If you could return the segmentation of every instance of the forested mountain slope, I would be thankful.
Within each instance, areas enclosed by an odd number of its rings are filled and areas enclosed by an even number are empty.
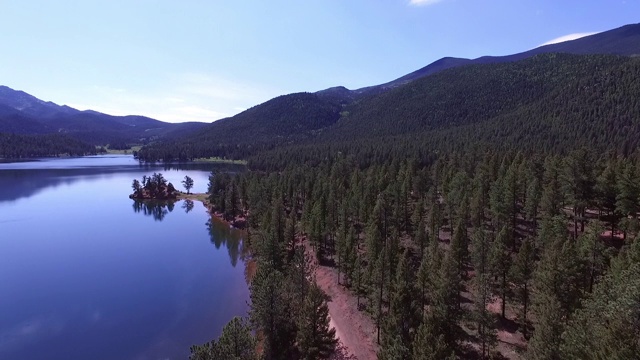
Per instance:
[[[447,151],[462,147],[483,147],[516,148],[532,152],[563,153],[582,146],[590,146],[602,151],[609,149],[628,151],[636,147],[640,136],[640,85],[636,80],[640,74],[640,58],[604,55],[541,54],[518,62],[467,66],[443,71],[381,94],[365,97],[352,103],[324,100],[316,94],[294,95],[277,98],[237,116],[209,126],[207,132],[173,143],[144,148],[139,155],[146,159],[187,159],[206,156],[249,157],[263,157],[274,155],[272,159],[287,157],[291,161],[305,161],[332,153],[345,152],[365,158],[384,152],[410,153],[413,158],[422,159],[435,151]],[[292,96],[298,96],[315,102],[297,102],[298,106],[275,106]]]
[[[39,157],[64,155],[77,156],[88,155],[97,153],[97,148],[69,136],[60,134],[20,135],[16,134],[0,133],[0,158],[8,158],[12,159],[19,158]]]
[[[151,147],[145,147],[139,155],[144,158],[169,160],[176,159],[189,159],[212,156],[235,156],[239,154],[247,155],[265,147],[270,148],[276,145],[284,145],[306,141],[314,137],[318,130],[328,128],[340,118],[340,113],[347,101],[342,96],[340,90],[319,94],[299,93],[280,96],[245,111],[233,117],[219,120],[191,136],[168,143],[161,143]]]
[[[544,54],[532,58],[513,63],[468,66],[444,71],[377,96],[367,98],[345,109],[345,116],[329,131],[324,133],[322,141],[351,138],[356,134],[360,137],[373,137],[421,133],[457,135],[473,135],[480,141],[498,144],[517,141],[519,146],[539,146],[541,141],[547,146],[555,146],[554,141],[569,140],[573,143],[560,145],[610,145],[611,141],[631,141],[637,136],[640,107],[637,98],[640,93],[640,86],[635,80],[640,73],[640,58],[588,55]]]

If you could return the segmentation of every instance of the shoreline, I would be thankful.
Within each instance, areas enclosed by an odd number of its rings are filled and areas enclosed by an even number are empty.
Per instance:
[[[336,357],[342,359],[360,359],[375,358],[378,348],[375,338],[373,321],[355,307],[355,297],[343,286],[337,284],[337,275],[334,269],[320,265],[303,235],[297,239],[302,244],[316,266],[314,278],[316,284],[332,299],[328,302],[330,319],[330,326],[336,330],[336,337],[339,341],[339,345],[336,350]],[[186,200],[199,201],[203,204],[206,210],[213,219],[222,222],[230,227],[246,233],[246,219],[238,216],[232,223],[225,219],[222,213],[215,211],[209,201],[207,193],[186,193],[180,192],[175,201]],[[244,260],[245,266],[245,277],[249,287],[256,270],[255,260],[250,256]],[[242,221],[242,227],[235,226],[238,220]]]

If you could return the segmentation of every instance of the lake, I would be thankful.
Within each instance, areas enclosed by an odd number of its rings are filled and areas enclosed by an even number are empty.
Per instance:
[[[188,359],[190,345],[203,343],[218,336],[223,326],[234,317],[247,315],[249,296],[243,260],[242,234],[219,221],[211,220],[202,203],[181,201],[169,206],[141,204],[129,199],[133,179],[160,171],[177,189],[182,189],[181,180],[187,175],[194,179],[193,192],[206,192],[210,171],[242,171],[240,166],[201,164],[190,164],[183,166],[141,165],[127,154],[76,158],[46,159],[32,162],[0,163],[0,359]]]

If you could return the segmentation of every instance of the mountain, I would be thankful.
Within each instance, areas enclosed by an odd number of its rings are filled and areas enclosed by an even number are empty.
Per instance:
[[[155,157],[166,160],[175,159],[190,159],[211,156],[213,150],[219,156],[226,156],[239,151],[244,152],[248,149],[254,149],[284,145],[311,139],[316,136],[318,132],[336,123],[340,117],[340,112],[350,101],[344,98],[344,92],[351,93],[345,89],[337,88],[318,93],[297,93],[279,96],[264,103],[260,104],[232,117],[219,120],[185,137],[169,141],[160,142],[158,146],[154,148]]]
[[[65,115],[78,113],[80,111],[67,106],[60,106],[52,102],[46,102],[35,97],[23,91],[17,91],[5,86],[0,86],[0,104],[12,108],[29,117],[38,118],[49,118],[58,115]]]
[[[474,59],[447,57],[442,58],[422,68],[387,83],[353,90],[354,94],[367,94],[378,93],[406,84],[414,80],[451,68],[468,65],[512,62],[522,60],[542,53],[564,53],[585,55],[590,54],[603,54],[633,56],[640,55],[640,23],[627,25],[611,30],[569,41],[541,46],[531,50],[507,56],[485,56]]]
[[[142,143],[163,138],[168,139],[186,135],[205,126],[207,124],[194,122],[184,123],[168,123],[142,116],[114,116],[90,110],[81,111],[65,105],[58,105],[54,103],[41,100],[25,92],[12,89],[5,86],[0,86],[0,133],[8,133],[28,135],[41,134],[65,134],[93,145]]]
[[[482,138],[486,144],[511,143],[531,135],[551,147],[555,146],[553,137],[571,138],[572,146],[590,143],[580,136],[587,136],[584,130],[606,132],[606,125],[623,129],[611,136],[624,147],[634,145],[628,134],[637,134],[634,125],[635,103],[628,100],[638,98],[633,82],[629,82],[629,74],[636,74],[638,61],[634,55],[640,54],[640,24],[633,24],[571,41],[544,46],[521,53],[505,56],[487,56],[475,59],[445,57],[423,68],[385,84],[354,90],[339,86],[313,93],[298,93],[279,96],[236,115],[210,124],[168,124],[144,117],[116,117],[89,111],[81,111],[38,100],[30,95],[4,88],[0,95],[0,132],[5,128],[33,133],[60,132],[96,144],[103,144],[110,141],[143,143],[156,141],[156,145],[144,147],[140,154],[142,158],[170,160],[212,156],[247,157],[285,147],[344,143],[348,146],[355,141],[395,137],[399,140],[423,141],[430,136],[428,143],[449,146],[459,143],[459,138]],[[599,145],[603,136],[596,134],[589,135]],[[444,134],[456,134],[457,138],[447,142]],[[384,147],[378,144],[367,145],[378,152]],[[496,133],[504,135],[509,141],[498,140]],[[534,141],[527,141],[524,145],[534,147]],[[522,133],[523,129],[538,132],[530,134]],[[593,106],[599,103],[605,103],[600,109]],[[625,114],[619,113],[620,108],[628,110]],[[625,106],[610,102],[614,99]],[[624,84],[616,82],[625,78]]]
[[[614,30],[559,44],[548,45],[523,53],[502,57],[485,57],[473,60],[444,58],[418,71],[374,89],[360,92],[340,87],[331,88],[312,94],[294,94],[281,96],[230,118],[213,123],[190,136],[172,142],[143,148],[141,157],[151,159],[186,159],[205,156],[254,157],[285,151],[291,153],[280,158],[300,157],[301,161],[332,151],[352,152],[354,142],[367,143],[358,149],[367,149],[369,155],[382,153],[389,141],[399,142],[422,154],[443,149],[482,143],[488,146],[518,146],[529,151],[566,151],[561,148],[592,146],[604,150],[613,148],[625,152],[637,145],[640,137],[640,110],[636,101],[640,95],[636,80],[640,74],[640,57],[630,56],[640,53],[640,25],[629,25]],[[547,51],[573,52],[577,54],[561,54]],[[606,55],[589,55],[593,52]]]
[[[474,129],[475,137],[487,133],[487,129],[503,136],[507,129],[530,139],[540,135],[562,138],[575,137],[588,131],[611,133],[607,129],[627,128],[630,133],[620,135],[619,140],[637,132],[637,121],[640,117],[640,107],[635,99],[640,95],[640,87],[633,78],[640,75],[640,58],[604,55],[542,54],[516,62],[474,65],[449,69],[378,95],[366,98],[345,108],[345,114],[330,130],[323,132],[321,141],[349,140],[355,134],[361,138],[374,138],[428,133],[433,134],[451,130]],[[491,142],[499,141],[498,137],[490,136],[485,140]]]

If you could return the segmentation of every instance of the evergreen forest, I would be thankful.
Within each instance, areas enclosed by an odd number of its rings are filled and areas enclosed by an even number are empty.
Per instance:
[[[103,150],[66,135],[56,134],[32,135],[24,135],[8,133],[0,133],[0,158],[5,158],[14,159],[36,157],[59,156],[64,155],[71,156],[94,155]]]
[[[341,284],[357,298],[362,310],[376,322],[380,359],[499,358],[499,332],[514,331],[525,340],[518,352],[526,359],[634,359],[640,351],[640,276],[640,245],[638,214],[640,203],[640,154],[599,153],[579,148],[566,155],[526,156],[521,152],[452,152],[425,166],[412,159],[393,159],[363,168],[344,155],[328,159],[315,166],[294,166],[278,172],[247,172],[233,176],[212,174],[210,186],[210,202],[229,218],[248,213],[249,239],[258,268],[251,284],[251,311],[249,319],[230,323],[219,341],[192,349],[194,359],[232,358],[255,359],[257,347],[265,359],[325,359],[335,347],[335,337],[328,325],[326,300],[313,281],[313,266],[303,246],[310,246],[317,261],[337,268]],[[234,336],[245,345],[231,357],[211,354],[229,354],[225,336]]]
[[[357,299],[359,309],[375,322],[379,359],[468,359],[513,358],[536,359],[636,359],[640,351],[640,152],[637,147],[640,136],[640,58],[596,55],[542,54],[519,62],[465,66],[444,70],[382,93],[355,96],[338,89],[324,93],[286,95],[249,110],[242,118],[176,141],[147,145],[136,155],[143,160],[185,160],[209,156],[247,160],[250,171],[236,174],[215,173],[210,177],[209,198],[211,205],[228,219],[246,216],[249,246],[252,250],[251,311],[247,318],[230,321],[219,339],[192,348],[192,359],[327,359],[339,349],[335,332],[329,325],[327,297],[314,281],[315,263],[336,268],[340,285]],[[515,345],[506,347],[506,337],[519,339]]]

